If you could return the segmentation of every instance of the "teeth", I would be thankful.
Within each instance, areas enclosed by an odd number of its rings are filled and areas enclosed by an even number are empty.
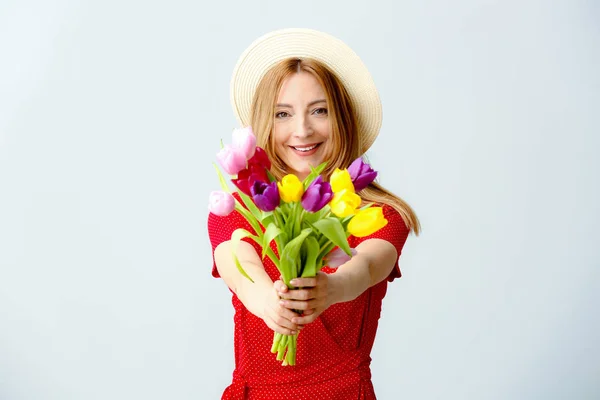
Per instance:
[[[314,145],[314,146],[303,148],[298,147],[294,147],[294,149],[297,149],[295,150],[306,152],[311,150],[317,147],[317,145]]]

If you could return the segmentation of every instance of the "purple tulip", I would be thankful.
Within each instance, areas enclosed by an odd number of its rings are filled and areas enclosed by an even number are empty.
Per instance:
[[[328,254],[325,258],[325,262],[328,267],[335,269],[347,262],[351,259],[351,256],[348,256],[342,249],[338,248]],[[351,248],[351,252],[352,256],[356,256],[357,252],[354,248]]]
[[[255,152],[256,146],[256,138],[251,127],[248,126],[243,128],[238,129],[234,129],[232,136],[232,146],[237,149],[241,150],[245,155],[246,159],[248,160],[252,158]]]
[[[209,202],[209,211],[214,214],[220,216],[226,216],[230,214],[235,208],[235,200],[233,196],[229,193],[222,191],[214,191],[210,193]]]
[[[369,164],[364,163],[362,159],[359,157],[348,167],[348,171],[350,175],[356,192],[358,192],[365,188],[374,181],[378,173],[372,169]]]
[[[279,192],[276,181],[272,182],[268,184],[264,182],[260,181],[255,181],[250,189],[254,202],[259,209],[266,212],[273,211],[280,203],[280,197]]]
[[[302,197],[301,203],[304,209],[310,212],[316,212],[322,209],[330,201],[333,196],[333,193],[329,182],[323,182],[322,176],[318,176],[310,185],[305,192]]]
[[[225,147],[219,151],[216,157],[219,162],[227,174],[232,175],[236,175],[242,170],[246,167],[246,157],[244,151],[233,147],[229,145],[225,145]]]

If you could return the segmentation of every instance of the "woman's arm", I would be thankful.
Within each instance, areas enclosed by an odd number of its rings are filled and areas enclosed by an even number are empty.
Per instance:
[[[273,282],[266,272],[259,256],[253,246],[241,240],[237,248],[237,255],[241,265],[248,275],[253,279],[254,283],[246,278],[238,271],[231,254],[231,241],[225,241],[217,246],[214,253],[215,260],[218,272],[229,288],[233,291],[248,310],[256,316],[264,320],[267,325],[275,331],[286,335],[293,334],[302,328],[291,321],[297,314],[279,304],[278,291],[274,288],[286,287],[279,281]]]
[[[340,266],[335,273],[330,276],[330,281],[332,297],[332,304],[343,302],[350,301],[356,298],[369,288],[379,283],[388,277],[398,258],[397,249],[390,243],[384,239],[367,239],[356,247],[357,253],[353,258],[346,263]]]

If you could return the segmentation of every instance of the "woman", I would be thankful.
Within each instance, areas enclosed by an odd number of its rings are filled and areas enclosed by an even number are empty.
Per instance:
[[[259,246],[250,241],[240,244],[237,255],[245,271],[254,278],[254,284],[242,276],[232,261],[229,240],[233,231],[240,227],[251,229],[245,219],[235,212],[224,218],[210,214],[208,224],[214,259],[213,276],[223,278],[233,294],[232,300],[235,310],[235,368],[232,384],[225,389],[222,399],[375,399],[370,376],[370,354],[388,281],[401,276],[398,259],[409,232],[419,233],[419,220],[408,205],[375,182],[358,193],[364,202],[374,202],[382,205],[388,225],[371,236],[362,238],[350,237],[349,244],[358,254],[335,270],[325,266],[316,278],[300,278],[291,284],[303,289],[289,290],[279,278],[279,272],[269,259],[261,260]],[[240,58],[232,80],[232,100],[235,112],[242,125],[251,125],[257,137],[257,145],[265,149],[272,162],[271,172],[278,180],[291,172],[303,180],[310,172],[310,167],[329,161],[324,174],[327,179],[336,168],[347,168],[353,160],[362,156],[377,136],[381,122],[381,105],[371,77],[357,55],[342,42],[328,35],[311,30],[289,29],[271,33],[254,42]],[[283,367],[270,352],[274,331],[288,335],[300,331],[296,365]],[[304,310],[302,316],[291,310]]]

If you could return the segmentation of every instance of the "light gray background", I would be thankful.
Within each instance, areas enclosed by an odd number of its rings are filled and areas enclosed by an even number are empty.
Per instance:
[[[208,193],[219,186],[211,165],[221,137],[227,140],[236,124],[229,102],[229,78],[239,54],[258,36],[281,27],[308,27],[326,31],[344,40],[362,57],[379,87],[385,114],[382,132],[369,155],[384,184],[410,203],[423,221],[423,236],[409,238],[400,261],[404,277],[390,285],[374,350],[372,368],[376,393],[382,399],[600,399],[599,218],[600,5],[593,1],[382,1],[224,2],[164,1],[3,1],[0,6],[0,399],[217,399],[231,378],[233,360],[231,296],[222,281],[210,277],[211,256],[206,229]]]

